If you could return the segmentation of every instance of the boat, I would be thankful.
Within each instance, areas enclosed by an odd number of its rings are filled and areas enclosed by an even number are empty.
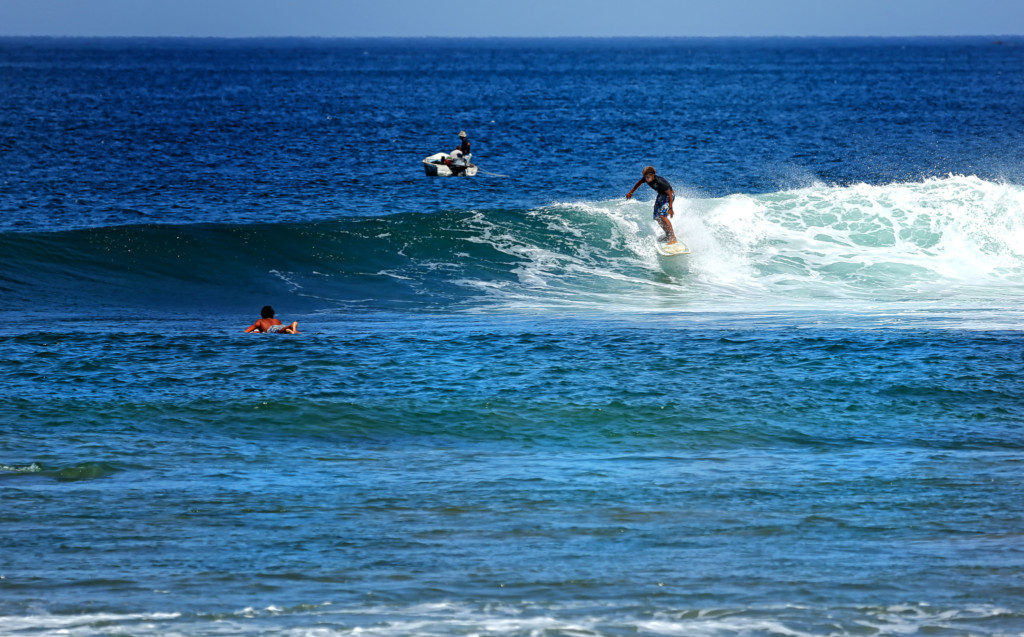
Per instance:
[[[459,154],[452,154],[441,152],[424,158],[422,161],[427,176],[472,176],[476,175],[478,171],[478,167],[471,163],[464,163]],[[463,165],[464,169],[460,170]]]

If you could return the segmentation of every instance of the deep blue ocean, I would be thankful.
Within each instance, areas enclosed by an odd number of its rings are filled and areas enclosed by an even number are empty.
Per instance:
[[[756,636],[1024,636],[1024,37],[900,39],[207,40],[197,39],[0,39],[0,635]],[[676,189],[675,229],[692,254],[662,258],[654,248],[651,188],[623,198],[649,163]],[[465,178],[428,178],[420,160],[455,147],[465,129],[481,174]],[[244,334],[268,303],[302,335]]]

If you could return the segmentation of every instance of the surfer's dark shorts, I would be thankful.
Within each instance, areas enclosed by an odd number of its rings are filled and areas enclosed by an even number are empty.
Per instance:
[[[671,201],[668,195],[658,195],[655,202],[654,207],[653,218],[655,219],[668,216]]]

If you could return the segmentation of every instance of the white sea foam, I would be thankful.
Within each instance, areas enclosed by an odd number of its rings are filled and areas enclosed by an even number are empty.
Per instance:
[[[37,463],[33,463],[29,465],[12,466],[8,465],[0,465],[0,471],[16,473],[33,473],[40,472],[44,469]]]
[[[76,635],[83,634],[95,634],[98,626],[120,625],[129,626],[143,634],[156,634],[154,622],[164,622],[181,618],[180,613],[85,613],[84,614],[54,615],[0,616],[0,634],[10,634],[23,632]]]
[[[449,601],[406,605],[373,605],[350,607],[328,603],[305,604],[294,607],[269,606],[263,609],[247,608],[223,615],[211,616],[176,613],[96,613],[76,615],[0,616],[0,625],[6,631],[38,634],[89,635],[97,631],[146,635],[213,635],[269,633],[302,637],[325,635],[353,635],[385,637],[463,635],[544,635],[595,636],[625,634],[708,637],[767,634],[797,637],[826,634],[838,636],[862,634],[866,631],[882,637],[940,631],[948,635],[1008,634],[999,625],[1020,623],[1019,615],[1001,606],[973,605],[962,608],[940,607],[923,603],[882,606],[815,606],[787,604],[770,606],[670,609],[624,607],[608,602],[567,603],[497,602],[483,604]]]
[[[1024,245],[1019,241],[1024,222],[1024,189],[1017,186],[995,184],[972,177],[954,177],[920,183],[883,186],[862,185],[840,188],[820,186],[756,197],[736,196],[699,202],[697,218],[732,256],[744,259],[751,269],[751,276],[776,294],[788,289],[792,298],[860,298],[878,301],[912,301],[950,298],[958,293],[973,297],[988,290],[1010,288],[1018,292],[1024,282]]]

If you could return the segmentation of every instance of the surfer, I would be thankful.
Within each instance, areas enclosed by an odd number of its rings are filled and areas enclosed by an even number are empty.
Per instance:
[[[658,193],[654,206],[653,217],[660,225],[666,234],[658,240],[670,245],[677,242],[669,217],[674,216],[673,204],[674,198],[674,191],[670,183],[663,177],[657,176],[654,166],[646,166],[643,171],[641,178],[626,195],[627,200],[631,198],[636,190],[645,182]]]
[[[288,325],[284,325],[280,320],[275,318],[275,311],[271,306],[267,305],[261,309],[261,318],[245,329],[246,334],[254,331],[264,333],[273,333],[296,334],[300,333],[297,328],[298,322],[296,321]]]

